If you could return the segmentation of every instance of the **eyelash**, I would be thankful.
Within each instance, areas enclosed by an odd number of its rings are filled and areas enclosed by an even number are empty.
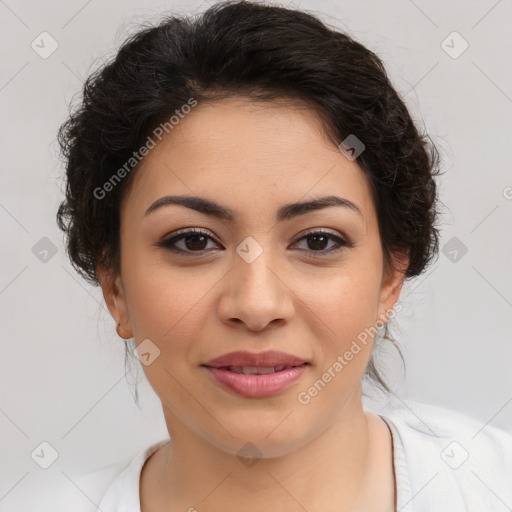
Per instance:
[[[178,253],[187,257],[197,255],[203,255],[209,251],[205,249],[198,251],[183,250],[175,247],[175,244],[179,241],[195,235],[203,235],[210,239],[215,241],[208,232],[198,229],[191,229],[189,230],[180,230],[175,235],[168,239],[163,240],[155,245],[156,245],[172,252]],[[334,249],[317,251],[309,250],[312,257],[323,257],[337,252],[345,247],[351,247],[350,243],[342,238],[324,230],[316,230],[307,233],[295,241],[295,243],[314,235],[322,235],[337,243],[340,246]]]

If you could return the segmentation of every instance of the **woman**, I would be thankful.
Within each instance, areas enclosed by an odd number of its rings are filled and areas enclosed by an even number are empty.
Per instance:
[[[134,340],[147,379],[161,401],[170,437],[143,450],[106,486],[100,511],[234,510],[327,511],[499,511],[511,506],[511,435],[441,408],[403,405],[378,414],[362,408],[361,380],[366,374],[386,389],[371,357],[376,340],[393,316],[404,280],[419,276],[438,253],[436,197],[437,151],[427,136],[420,135],[401,99],[394,90],[378,57],[359,43],[301,11],[245,2],[217,3],[196,20],[172,17],[155,27],[142,30],[123,45],[114,60],[87,80],[82,105],[60,129],[60,141],[67,160],[67,195],[58,212],[59,225],[68,235],[68,253],[73,264],[86,279],[100,286],[121,338]]]

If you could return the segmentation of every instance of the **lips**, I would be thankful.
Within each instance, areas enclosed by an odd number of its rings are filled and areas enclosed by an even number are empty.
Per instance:
[[[226,389],[239,395],[252,398],[259,398],[274,395],[282,392],[293,385],[303,375],[310,363],[293,355],[277,351],[270,351],[259,353],[240,351],[225,354],[202,365],[207,369],[217,383]]]

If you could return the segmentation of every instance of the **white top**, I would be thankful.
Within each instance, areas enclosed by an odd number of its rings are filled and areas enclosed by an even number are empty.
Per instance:
[[[460,413],[440,407],[405,400],[399,407],[388,408],[377,413],[389,426],[392,434],[397,503],[397,512],[510,512],[512,508],[512,435],[489,425],[485,425]],[[132,460],[122,465],[120,472],[110,482],[103,485],[104,492],[98,509],[94,508],[90,512],[140,512],[139,487],[141,469],[148,457],[169,439],[165,439],[142,450]]]

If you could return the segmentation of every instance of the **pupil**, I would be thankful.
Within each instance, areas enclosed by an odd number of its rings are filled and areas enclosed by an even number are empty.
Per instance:
[[[189,250],[202,250],[206,247],[204,243],[206,239],[205,235],[197,234],[199,235],[192,235],[188,237],[187,236],[186,245]],[[197,241],[198,239],[202,239],[202,241],[198,242]],[[189,242],[192,240],[192,243]]]
[[[315,240],[321,239],[324,243],[320,242],[320,244],[319,245],[322,247],[318,247],[318,244],[317,245],[316,249],[321,249],[319,250],[325,249],[325,243],[326,241],[327,243],[328,239],[325,235],[310,235],[309,240],[313,239],[313,240],[317,239]],[[313,249],[315,248],[315,243],[312,244],[308,243],[309,247]]]

